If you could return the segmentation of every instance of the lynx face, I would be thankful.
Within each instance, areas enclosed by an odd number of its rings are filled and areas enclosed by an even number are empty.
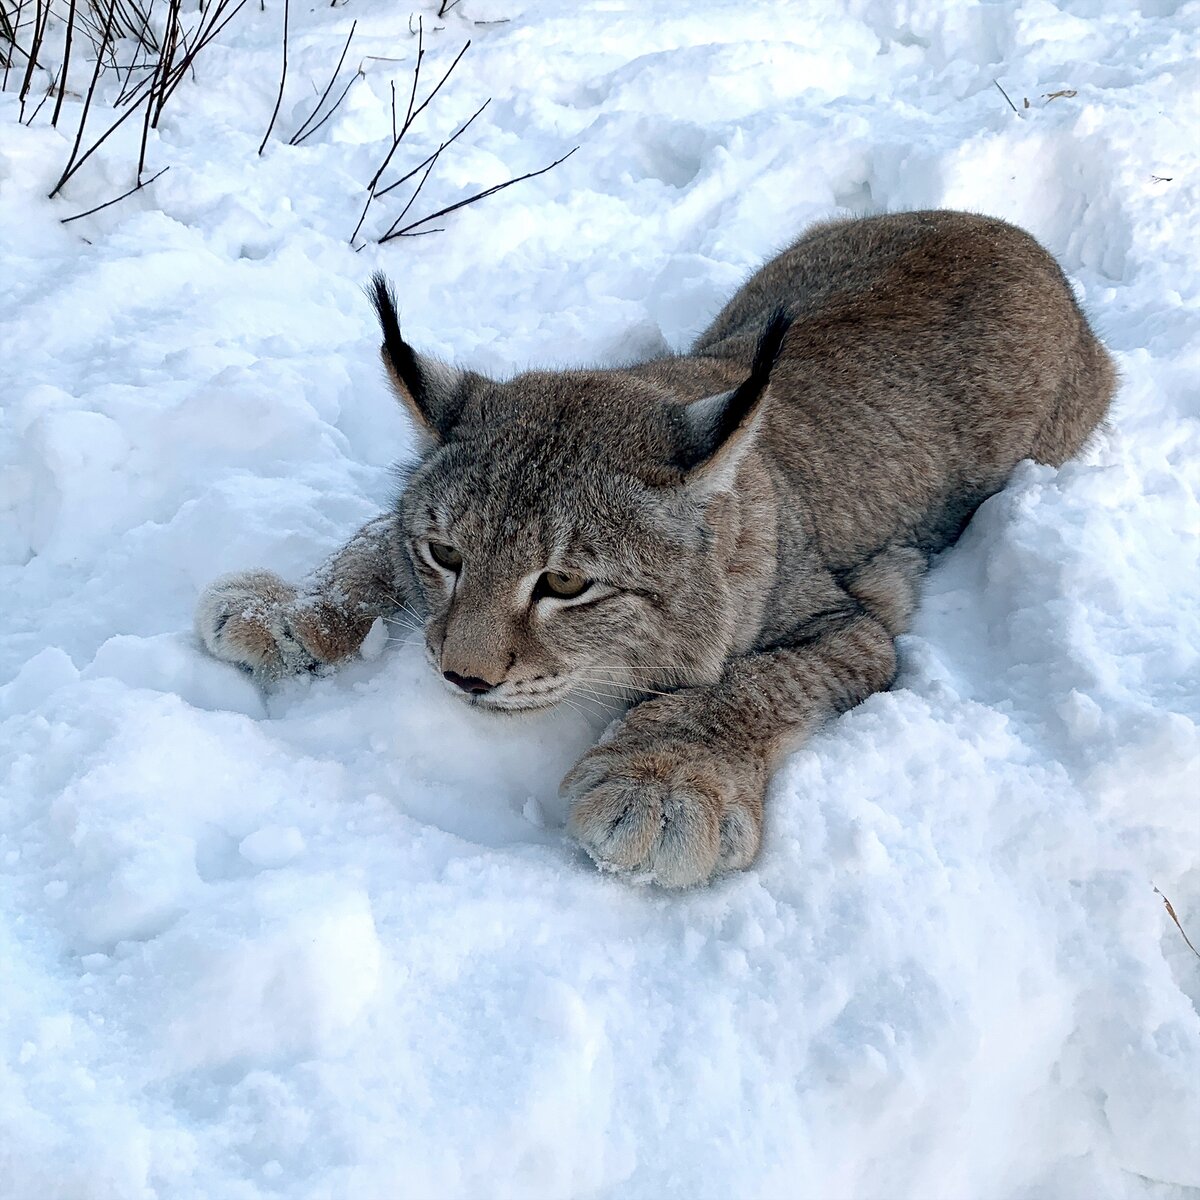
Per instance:
[[[705,393],[730,381],[700,365],[687,383],[694,403],[684,404],[668,380],[618,371],[529,372],[502,384],[417,355],[403,340],[390,288],[376,275],[372,296],[384,336],[381,353],[394,389],[414,420],[425,454],[399,501],[400,530],[424,601],[425,639],[430,662],[448,683],[475,704],[508,711],[541,707],[570,697],[620,703],[663,688],[715,681],[739,633],[761,609],[768,576],[774,571],[775,552],[756,543],[756,562],[737,561],[755,517],[732,498],[739,465],[753,449],[755,431],[788,324],[780,312],[768,323],[748,378],[726,392]]]
[[[584,707],[613,704],[669,685],[715,679],[725,656],[734,619],[724,599],[723,574],[714,562],[704,503],[669,459],[669,421],[648,419],[645,397],[613,397],[603,375],[579,375],[565,391],[563,378],[520,377],[507,385],[465,379],[461,420],[413,473],[400,504],[401,529],[424,602],[426,652],[431,664],[457,694],[482,707],[509,711],[542,707],[575,696]],[[591,428],[597,417],[608,420],[624,410],[625,445],[647,449],[644,459],[604,452],[613,440]],[[697,628],[697,614],[707,614],[707,631]]]

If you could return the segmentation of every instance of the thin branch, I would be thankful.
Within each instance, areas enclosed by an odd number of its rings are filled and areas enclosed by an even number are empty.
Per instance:
[[[46,91],[33,111],[25,125],[31,126],[38,115],[44,106],[47,100],[54,91],[58,82],[60,71],[56,71]]]
[[[14,54],[19,53],[28,57],[16,40],[22,25],[21,18],[25,0],[18,0],[15,16],[10,18],[4,0],[0,0],[0,45],[7,41],[7,48],[0,53],[0,59],[4,68],[3,78],[0,82],[0,90],[6,89]]]
[[[182,0],[170,0],[167,35],[160,41],[159,58],[152,74],[141,79],[129,90],[124,109],[81,155],[80,150],[106,48],[111,37],[117,0],[109,0],[105,25],[91,81],[85,96],[83,109],[73,146],[65,167],[49,196],[53,198],[97,150],[145,103],[153,113],[148,126],[155,128],[167,101],[192,67],[197,56],[225,27],[241,9],[246,0],[212,0],[200,6],[200,21],[190,42],[180,20]],[[139,156],[139,178],[144,165],[148,128],[144,125]],[[184,53],[175,60],[181,45]]]
[[[90,83],[85,96],[83,108],[72,148],[62,174],[50,193],[48,198],[54,198],[77,168],[76,162],[94,95],[102,67],[104,47],[108,41],[115,12],[115,0],[110,0],[106,22],[100,48],[96,58]]]
[[[461,0],[440,0],[439,8],[437,14],[438,19],[443,17],[461,2]]]
[[[64,57],[61,72],[60,88],[51,120],[52,127],[56,128],[60,113],[63,100],[66,92],[76,14],[76,0],[70,0],[65,39]]]
[[[149,94],[150,99],[146,106],[143,118],[136,177],[140,183],[144,168],[150,127],[154,105],[153,100],[156,90],[160,88],[167,69],[168,45],[170,41],[170,28],[159,45],[150,82]],[[178,5],[172,0],[168,9],[168,22],[174,21],[178,15]]]
[[[289,0],[284,0],[282,52],[282,65],[278,92],[274,108],[268,126],[258,150],[258,156],[261,157],[274,126],[282,101],[286,81],[288,58]]]
[[[320,126],[320,123],[309,130],[309,125],[317,116],[336,82],[357,27],[357,19],[352,25],[334,70],[327,84],[311,114],[289,140],[288,144],[294,146],[299,144]],[[330,111],[335,110],[349,89],[349,84]],[[327,120],[330,113],[323,119]]]
[[[396,223],[378,240],[382,243],[404,236],[413,236],[413,231],[430,222],[486,198],[515,184],[544,174],[562,163],[580,148],[577,146],[555,161],[540,169],[508,180],[502,183],[495,185],[419,219],[402,228],[396,229]]]
[[[436,161],[442,152],[462,135],[482,112],[491,104],[491,97],[481,105],[479,109],[429,156],[408,172],[384,188],[378,190],[375,194],[377,198],[388,194],[420,172],[426,165]]]
[[[351,88],[357,80],[365,76],[360,70],[352,76],[334,103],[316,125],[297,140],[288,144],[299,145],[310,136],[320,130],[327,121],[335,114]]]
[[[396,122],[395,86],[392,82],[392,142],[380,165],[367,185],[367,196],[358,220],[349,240],[353,244],[362,226],[372,202],[376,196],[379,182],[408,131],[419,116],[443,87],[471,45],[470,39],[465,43],[429,95],[417,106],[416,101],[421,64],[424,56],[423,35],[423,22],[418,20],[418,53],[413,72],[413,81],[404,122],[397,128]]]
[[[1176,926],[1184,941],[1194,954],[1200,957],[1200,953],[1190,940],[1181,923],[1170,900],[1155,886],[1154,890],[1162,898],[1164,906],[1169,916]]]
[[[139,180],[134,186],[118,196],[83,212],[62,219],[61,223],[65,224],[70,223],[114,205],[138,191],[149,186],[169,170],[169,166],[165,166],[154,175],[143,181]]]
[[[470,46],[472,41],[468,40],[460,50],[441,79],[422,104],[417,107],[415,111],[411,111],[398,135],[402,138],[414,121],[435,97],[446,82]]]
[[[31,87],[33,75],[38,65],[38,60],[49,14],[49,3],[42,0],[35,0],[35,14],[26,69],[19,92],[19,121],[23,121],[26,100]]]
[[[1018,110],[1004,89],[1000,84],[997,79],[993,79],[993,82],[1012,110],[1015,114],[1020,115]]]

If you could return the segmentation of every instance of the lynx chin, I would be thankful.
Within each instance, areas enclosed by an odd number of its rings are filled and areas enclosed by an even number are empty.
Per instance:
[[[1026,233],[997,219],[930,210],[817,225],[751,277],[685,354],[617,368],[526,372],[502,383],[425,357],[405,343],[387,280],[376,275],[370,292],[383,332],[382,356],[393,387],[419,432],[420,457],[392,511],[371,521],[306,582],[295,586],[264,570],[223,577],[206,589],[197,612],[198,633],[211,653],[269,680],[354,656],[374,620],[404,608],[423,622],[427,658],[449,689],[477,707],[517,714],[581,694],[609,696],[625,715],[568,773],[569,831],[601,867],[677,888],[751,864],[762,838],[764,793],[773,762],[822,722],[890,686],[896,671],[895,637],[907,629],[929,557],[954,542],[978,505],[1027,457],[1056,466],[1079,451],[1106,415],[1117,377],[1054,259]]]

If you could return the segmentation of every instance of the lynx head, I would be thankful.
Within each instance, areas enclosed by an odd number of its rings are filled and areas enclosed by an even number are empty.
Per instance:
[[[652,373],[600,371],[529,372],[499,383],[418,355],[403,341],[389,284],[377,274],[371,294],[384,334],[382,355],[394,389],[415,422],[422,454],[398,503],[404,546],[419,585],[427,655],[436,670],[459,695],[485,707],[508,711],[541,707],[571,697],[621,701],[664,687],[715,679],[775,569],[773,553],[758,556],[770,562],[735,561],[758,547],[744,529],[755,520],[732,495],[732,484],[754,443],[755,428],[787,320],[772,320],[748,378],[739,386],[687,405]]]

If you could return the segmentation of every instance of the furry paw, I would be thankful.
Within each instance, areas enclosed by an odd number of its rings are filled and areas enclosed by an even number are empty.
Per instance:
[[[765,770],[759,766],[722,759],[702,745],[688,741],[637,742],[623,745],[620,732],[615,739],[588,752],[565,778],[562,791],[573,800],[567,828],[601,869],[624,872],[673,889],[705,882],[719,871],[745,868],[753,859],[760,843]]]
[[[266,681],[315,670],[332,659],[325,654],[310,614],[300,610],[297,589],[269,571],[254,571],[220,577],[207,587],[198,604],[195,621],[197,634],[211,655],[239,666]]]

